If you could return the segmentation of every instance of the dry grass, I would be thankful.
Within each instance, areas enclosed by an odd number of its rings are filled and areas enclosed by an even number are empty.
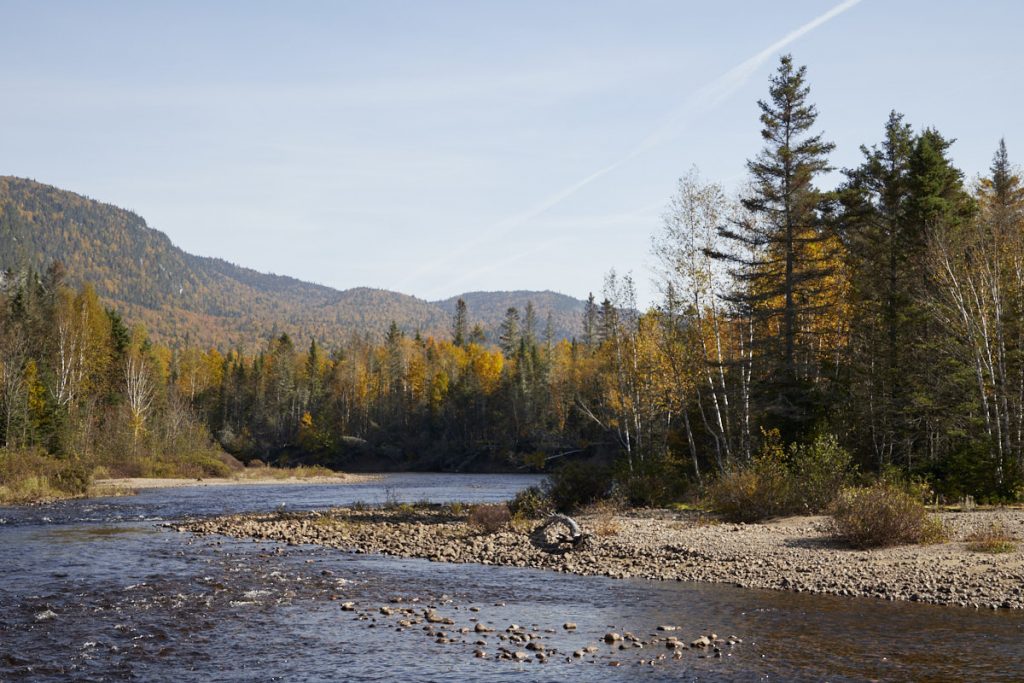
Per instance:
[[[972,551],[996,554],[1001,553],[1009,553],[1015,551],[1017,547],[1017,539],[1007,531],[1000,521],[992,524],[986,529],[973,532],[966,539],[968,549]]]
[[[513,516],[509,524],[509,528],[517,533],[528,534],[532,532],[536,526],[536,522],[537,521],[518,516]]]
[[[621,529],[621,525],[617,517],[622,507],[611,501],[601,501],[588,506],[585,511],[586,516],[590,517],[594,535],[601,537],[608,537],[617,535]]]
[[[688,517],[684,520],[673,521],[668,525],[670,529],[677,530],[686,530],[696,528],[715,526],[723,524],[722,520],[714,516],[702,512]]]
[[[132,488],[108,484],[94,484],[89,487],[86,497],[94,498],[105,497],[120,497],[137,495],[138,491]]]
[[[486,504],[476,505],[471,508],[467,520],[469,525],[481,532],[491,534],[505,529],[513,519],[508,505],[501,503],[499,504]]]
[[[279,480],[290,479],[334,478],[343,479],[347,475],[321,466],[299,466],[292,468],[263,467],[255,468],[249,468],[233,473],[232,478],[243,481],[250,480],[258,480],[275,479]]]

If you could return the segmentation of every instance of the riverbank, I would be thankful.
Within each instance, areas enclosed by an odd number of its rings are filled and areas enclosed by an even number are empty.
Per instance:
[[[1016,539],[1024,539],[1024,510],[997,510],[938,514],[950,538],[942,544],[857,551],[844,548],[829,537],[827,517],[791,517],[760,524],[719,523],[697,512],[648,511],[580,516],[577,521],[593,535],[581,549],[554,549],[532,532],[538,523],[516,523],[517,528],[486,535],[468,526],[466,513],[457,506],[403,506],[388,509],[343,508],[313,513],[241,515],[189,521],[174,526],[180,531],[299,544],[317,544],[360,553],[377,553],[447,562],[530,567],[586,575],[735,584],[741,587],[878,598],[983,608],[1024,609],[1024,550],[1019,546],[1011,552],[996,554],[973,552],[966,547],[969,535],[997,524]]]
[[[247,485],[300,484],[322,484],[361,483],[377,479],[380,475],[366,474],[334,473],[329,475],[317,474],[307,476],[290,474],[288,470],[262,469],[254,471],[248,470],[235,477],[189,478],[113,478],[96,480],[94,484],[104,490],[135,490],[192,487]]]
[[[71,492],[54,488],[42,479],[35,485],[24,490],[17,495],[7,495],[4,489],[0,486],[0,505],[37,505],[72,499],[130,496],[141,490],[192,487],[209,487],[251,485],[282,485],[357,484],[377,480],[381,475],[369,474],[354,474],[338,472],[323,474],[321,468],[308,473],[288,469],[263,468],[240,471],[231,477],[185,478],[181,477],[159,478],[136,477],[95,479],[81,492]]]

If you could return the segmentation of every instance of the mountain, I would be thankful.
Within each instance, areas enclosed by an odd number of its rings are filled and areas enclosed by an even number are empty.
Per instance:
[[[381,336],[394,320],[405,332],[448,336],[456,299],[433,302],[386,290],[359,287],[342,291],[284,276],[262,273],[215,258],[192,255],[175,246],[165,234],[148,226],[143,218],[130,211],[31,180],[0,175],[0,270],[30,268],[42,271],[58,260],[64,264],[70,283],[91,282],[104,302],[119,309],[128,320],[143,322],[153,337],[170,345],[188,340],[195,345],[238,345],[254,348],[271,336],[287,333],[297,340],[317,339],[328,342],[356,333]],[[558,338],[575,336],[583,303],[555,292],[516,292],[475,292],[464,295],[472,321],[481,323],[491,339],[509,305],[523,309],[530,300],[535,304],[540,334],[550,310]]]

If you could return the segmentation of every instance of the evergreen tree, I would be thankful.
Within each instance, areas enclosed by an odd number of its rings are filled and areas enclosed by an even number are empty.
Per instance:
[[[467,342],[468,323],[467,306],[464,300],[460,297],[457,301],[452,324],[452,340],[454,345],[460,347],[464,347]]]
[[[595,299],[594,294],[590,292],[584,308],[583,321],[583,342],[587,347],[591,347],[595,343],[597,331],[598,308]]]
[[[762,403],[770,423],[783,429],[785,438],[792,439],[812,421],[815,402],[809,382],[817,376],[813,318],[824,311],[822,300],[835,256],[832,236],[823,220],[828,198],[814,186],[815,178],[831,169],[826,158],[835,146],[812,132],[817,116],[816,108],[808,102],[805,67],[795,68],[791,55],[783,56],[770,84],[768,100],[759,101],[764,149],[747,164],[753,187],[741,203],[751,218],[722,231],[722,236],[739,244],[741,255],[716,252],[712,255],[740,266],[736,273],[741,286],[731,297],[739,307],[750,312],[759,323]]]
[[[975,371],[956,347],[960,342],[949,335],[948,324],[936,318],[934,305],[940,294],[936,280],[937,264],[935,258],[907,259],[907,285],[916,304],[906,307],[901,323],[906,330],[899,367],[904,430],[901,435],[903,464],[908,467],[916,466],[922,459],[934,464],[962,444],[962,434],[973,431],[970,400]],[[937,244],[954,242],[972,218],[976,204],[964,187],[962,173],[946,155],[952,141],[933,129],[925,129],[916,139],[909,163],[908,197],[906,204],[907,238],[911,250],[934,248]]]
[[[527,347],[531,347],[535,345],[537,339],[536,335],[537,325],[536,311],[532,301],[528,301],[525,310],[523,322],[523,341]]]
[[[910,191],[910,160],[915,142],[912,127],[904,123],[901,114],[892,111],[886,123],[883,142],[871,148],[861,146],[864,161],[859,167],[846,171],[847,181],[841,190],[844,209],[841,221],[851,274],[853,317],[851,327],[849,380],[851,429],[860,436],[857,443],[880,465],[891,462],[904,445],[906,397],[903,390],[901,363],[911,336],[909,321],[916,316],[913,309],[924,305],[919,293],[915,293],[916,281],[911,275],[924,267],[925,245],[906,218]]]
[[[469,342],[478,345],[484,345],[486,342],[487,336],[482,325],[478,323],[475,323],[471,331],[469,337]]]
[[[514,307],[509,307],[506,311],[505,317],[499,329],[499,345],[506,358],[511,358],[516,352],[519,347],[520,339],[520,318],[518,310]]]

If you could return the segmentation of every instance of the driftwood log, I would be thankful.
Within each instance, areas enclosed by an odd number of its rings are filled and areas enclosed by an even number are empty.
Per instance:
[[[585,543],[590,537],[573,518],[563,514],[552,513],[530,534],[534,544],[550,552],[574,549]],[[560,532],[551,539],[546,532],[554,526],[564,527],[565,531]],[[567,543],[570,548],[564,548]]]

